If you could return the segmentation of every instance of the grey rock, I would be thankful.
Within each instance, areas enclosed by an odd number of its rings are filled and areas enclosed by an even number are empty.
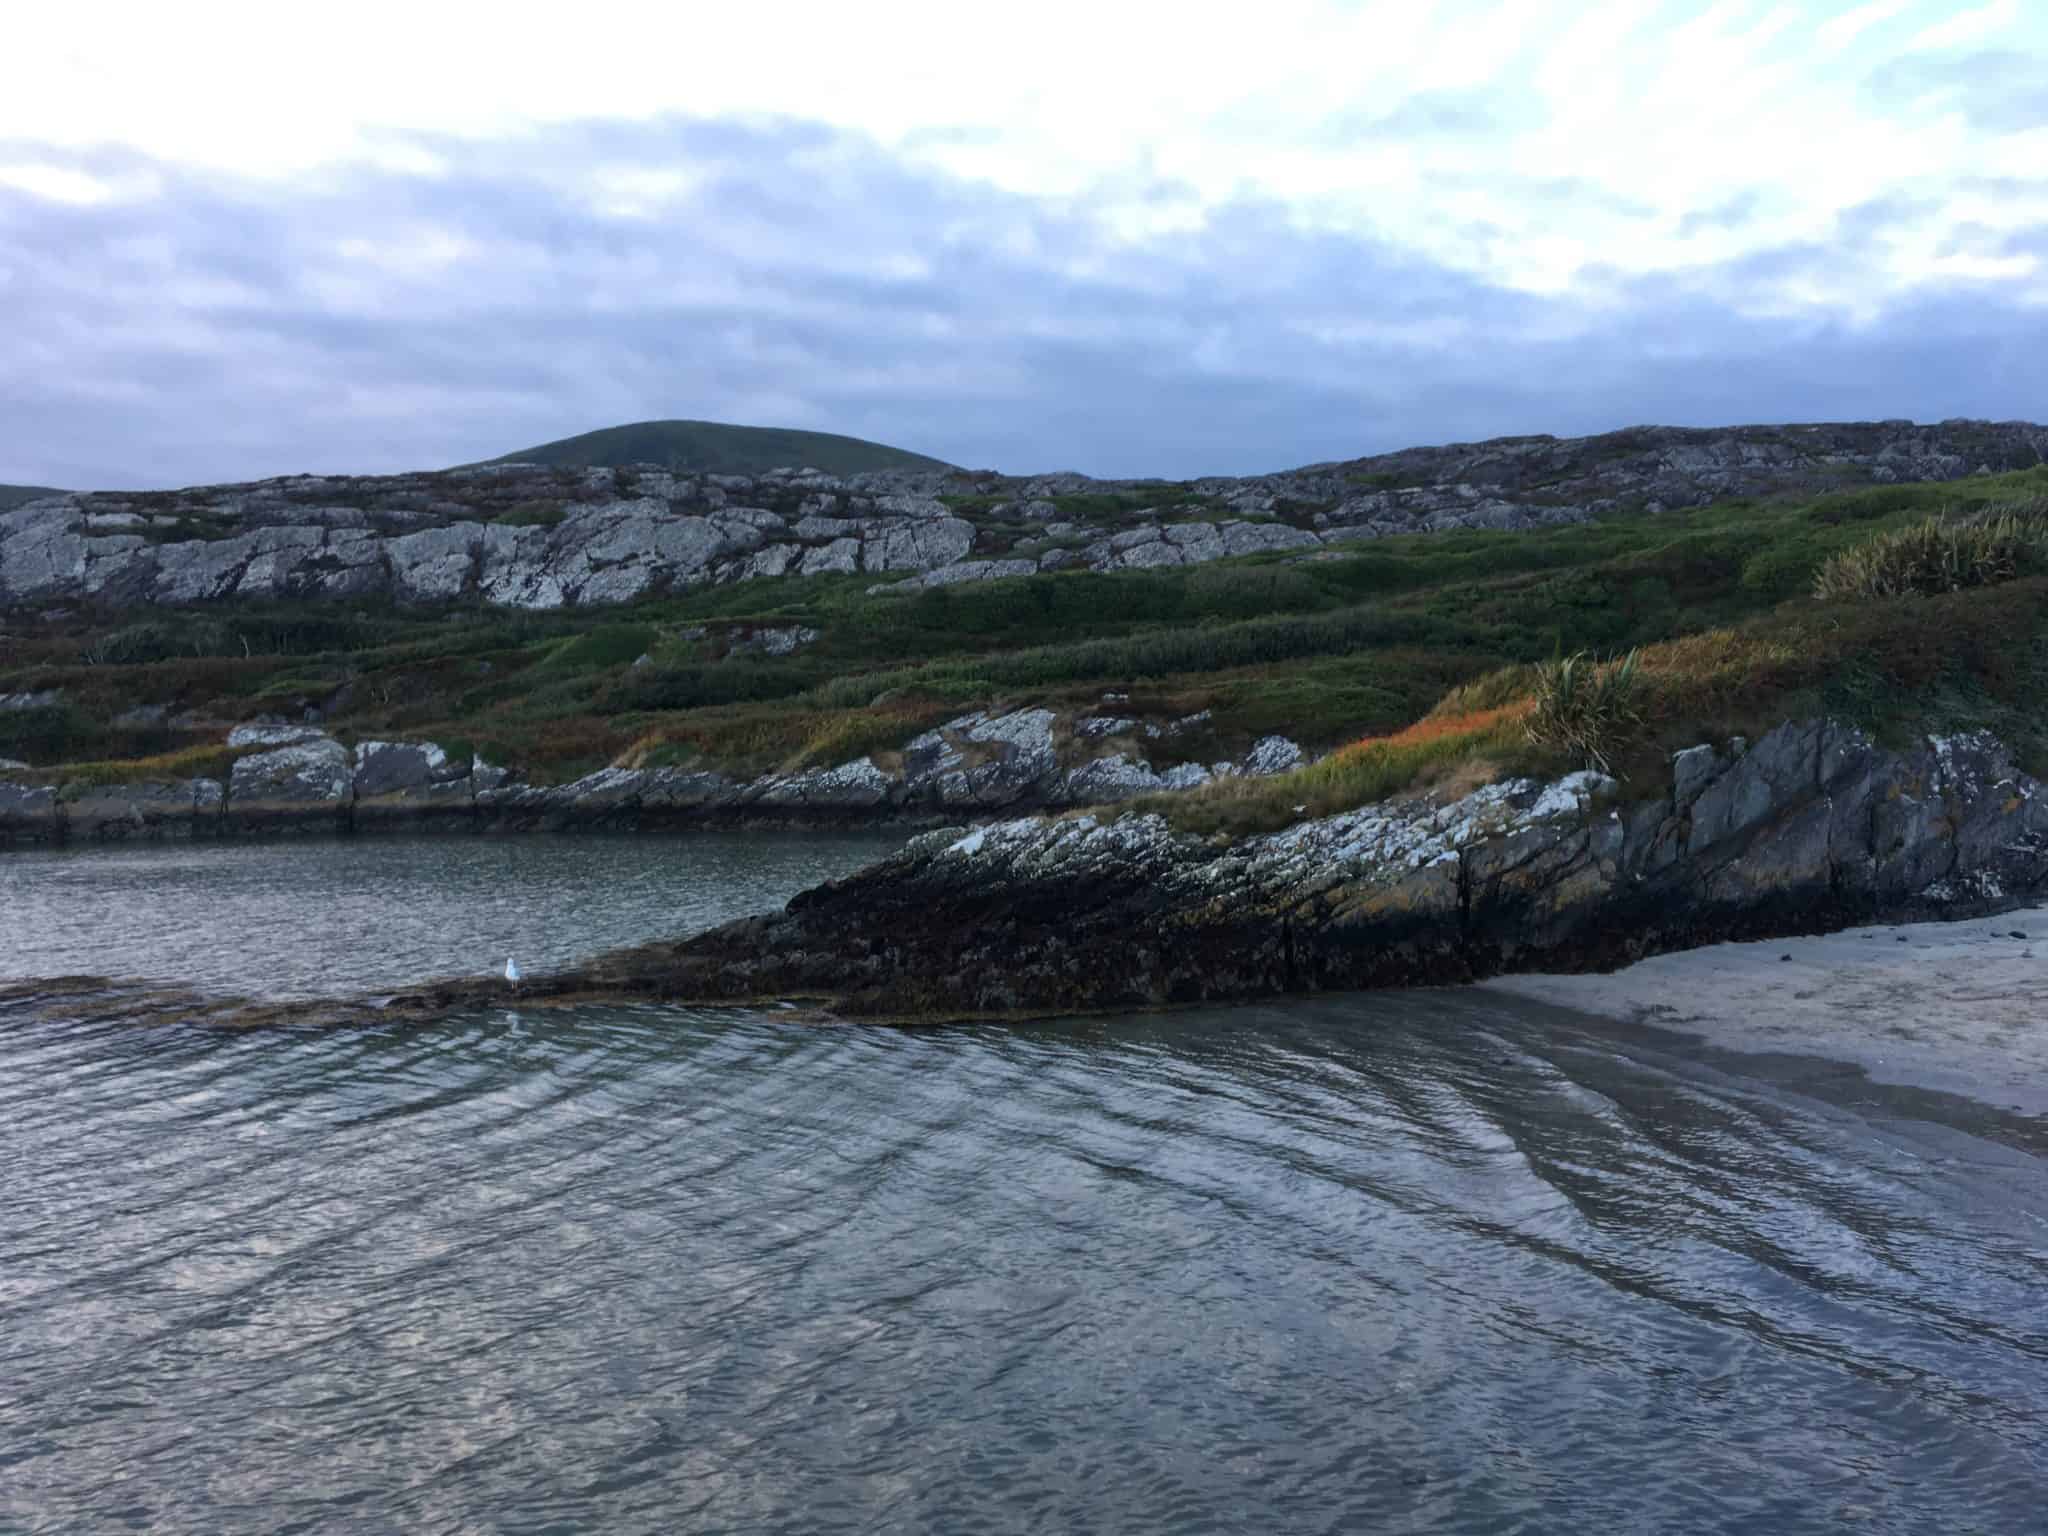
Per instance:
[[[829,807],[836,809],[860,809],[878,806],[889,800],[898,782],[878,768],[869,756],[834,768],[813,770],[772,779],[758,786],[751,797],[763,804],[781,806]]]
[[[1284,736],[1270,735],[1259,740],[1247,753],[1240,767],[1245,774],[1256,776],[1268,776],[1290,771],[1304,763],[1306,756],[1298,745]]]
[[[846,537],[833,540],[830,544],[809,550],[804,554],[800,567],[800,573],[807,576],[822,574],[853,574],[858,568],[862,546],[858,538]]]
[[[219,780],[201,779],[92,787],[66,805],[67,835],[75,839],[102,841],[192,833],[201,819],[217,819],[224,798]]]
[[[275,747],[328,739],[325,733],[314,727],[290,724],[273,720],[258,720],[237,725],[229,732],[226,744],[231,748],[260,747]]]
[[[919,580],[923,587],[937,587],[967,582],[1033,575],[1040,569],[1035,561],[1023,559],[966,561],[926,572]]]
[[[359,799],[423,789],[468,777],[468,765],[451,759],[439,745],[431,742],[363,741],[355,748],[354,795]]]
[[[35,842],[54,840],[61,832],[55,791],[51,788],[0,781],[0,842],[20,840]]]
[[[728,648],[729,653],[756,653],[772,657],[787,656],[816,642],[820,633],[815,627],[789,625],[757,628],[730,641]]]
[[[509,769],[489,764],[479,756],[472,756],[469,778],[475,794],[479,795],[499,789],[504,786],[510,777]]]
[[[349,752],[338,742],[323,736],[236,759],[232,767],[229,795],[238,810],[245,805],[345,803],[351,797],[352,777]]]
[[[871,571],[908,570],[926,572],[961,561],[973,547],[975,533],[971,523],[949,516],[912,523],[869,537],[864,556],[865,568]]]
[[[805,552],[801,546],[786,544],[772,544],[753,554],[738,573],[736,578],[741,580],[778,577],[786,574],[800,562]]]

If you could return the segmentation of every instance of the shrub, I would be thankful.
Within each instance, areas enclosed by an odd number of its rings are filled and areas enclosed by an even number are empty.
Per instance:
[[[1875,536],[1828,558],[1815,578],[1814,595],[1824,601],[1888,599],[1905,596],[1929,596],[2015,580],[2038,558],[2048,535],[2048,506],[2038,502],[1991,508],[1972,517],[1936,516]]]
[[[1611,762],[1644,724],[1640,703],[1642,689],[1636,651],[1619,660],[1601,664],[1582,652],[1541,664],[1534,669],[1534,700],[1523,726],[1529,743],[1541,749],[1576,758],[1603,772],[1611,771]]]

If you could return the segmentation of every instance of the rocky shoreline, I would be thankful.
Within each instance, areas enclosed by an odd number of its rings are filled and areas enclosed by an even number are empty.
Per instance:
[[[1028,818],[926,834],[880,865],[797,896],[786,908],[679,942],[623,951],[525,985],[523,999],[632,995],[701,1002],[815,1001],[839,1016],[916,1021],[1133,1010],[1345,989],[1461,983],[1513,972],[1606,970],[1650,955],[1728,940],[1826,932],[1865,922],[1958,917],[2009,909],[2048,889],[2048,800],[1995,739],[1981,732],[1889,751],[1847,725],[1790,722],[1753,744],[1704,745],[1678,755],[1668,796],[1629,804],[1611,779],[1585,771],[1550,783],[1510,780],[1445,803],[1424,798],[1379,805],[1232,842],[1176,835],[1159,816]],[[423,988],[381,1006],[429,1013],[506,999],[502,984],[468,981]]]
[[[1206,716],[1151,721],[1124,714],[1114,696],[1095,711],[1074,716],[1042,708],[964,714],[916,737],[896,752],[872,753],[835,766],[743,778],[699,769],[607,767],[564,785],[533,785],[477,757],[451,753],[437,742],[369,740],[347,745],[317,727],[258,722],[234,727],[225,740],[233,762],[228,775],[110,785],[65,785],[0,779],[0,847],[130,841],[407,832],[651,831],[707,827],[813,826],[817,827],[924,826],[1022,811],[1096,806],[1233,777],[1283,773],[1305,761],[1301,747],[1284,737],[1267,736],[1237,758],[1154,767],[1154,757],[1204,729]]]

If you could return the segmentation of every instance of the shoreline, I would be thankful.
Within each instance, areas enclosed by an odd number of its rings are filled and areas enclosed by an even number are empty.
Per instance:
[[[1823,935],[1717,944],[1659,954],[1608,973],[1519,972],[1480,980],[1478,989],[1565,1008],[1622,1023],[1686,1035],[1712,1048],[1751,1056],[1820,1057],[1859,1068],[1874,1083],[1954,1094],[2025,1115],[2048,1118],[2048,907],[2036,903],[1987,917],[1860,926]]]

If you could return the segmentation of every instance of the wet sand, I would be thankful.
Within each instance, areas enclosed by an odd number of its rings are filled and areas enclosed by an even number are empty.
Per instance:
[[[2048,1115],[2048,909],[2034,908],[1989,919],[1862,928],[1822,937],[1712,946],[1654,958],[1607,975],[1513,975],[1484,983],[1489,989],[1692,1035],[1722,1049],[1828,1058],[1855,1064],[1876,1081],[1959,1094],[2029,1115]]]

